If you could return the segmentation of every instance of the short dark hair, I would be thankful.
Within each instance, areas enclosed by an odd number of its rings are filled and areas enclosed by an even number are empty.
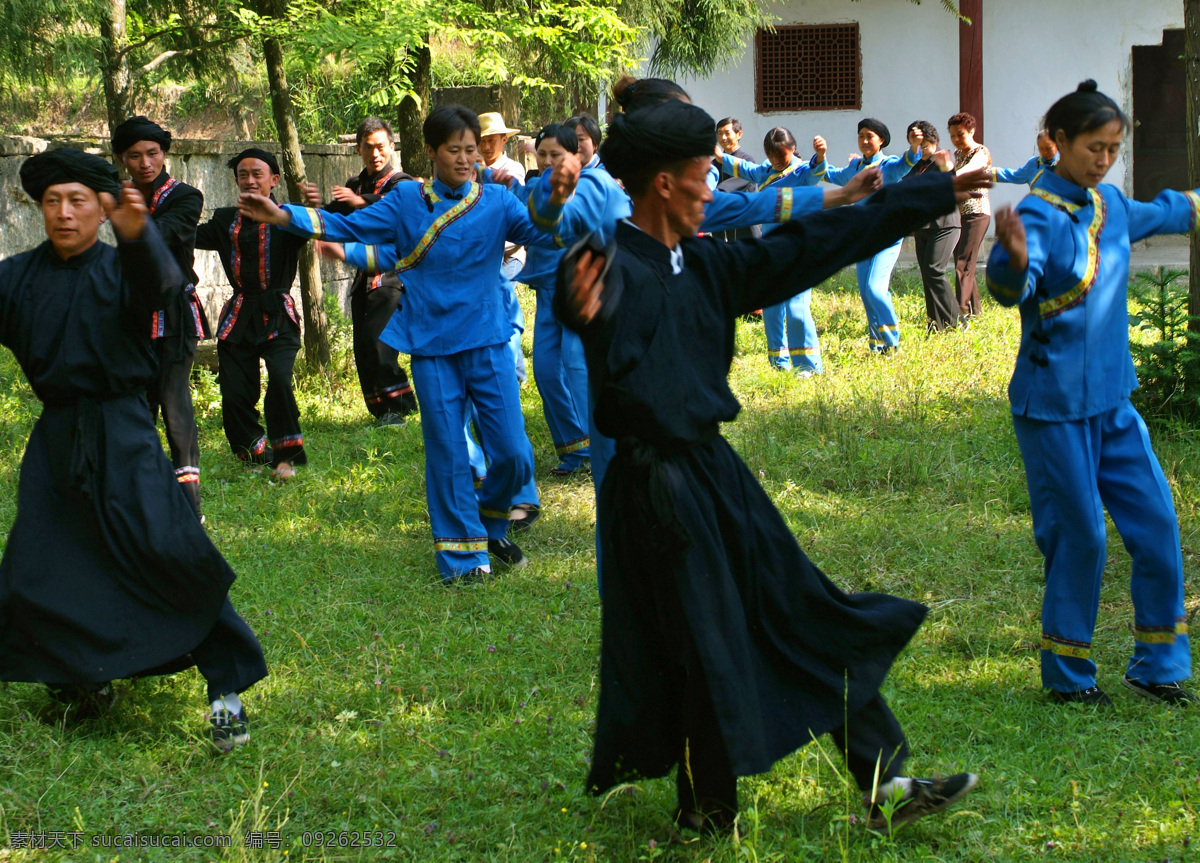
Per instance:
[[[797,143],[792,133],[784,127],[774,127],[764,136],[763,148],[769,159],[772,155],[781,155],[786,148],[795,151]]]
[[[921,131],[925,140],[935,145],[940,144],[940,136],[935,126],[928,121],[923,120],[919,120],[912,123],[907,127],[906,136],[915,128]]]
[[[569,126],[574,132],[579,126],[583,128],[585,132],[592,141],[595,147],[599,147],[601,140],[601,131],[597,121],[590,113],[584,112],[580,113],[568,119],[564,125]]]
[[[741,134],[743,130],[743,128],[739,120],[733,117],[727,117],[718,121],[716,125],[717,131],[727,125],[732,125],[734,133]]]
[[[950,117],[947,122],[948,129],[954,126],[962,126],[967,132],[974,132],[977,127],[977,122],[975,117],[968,112],[958,112]]]
[[[358,126],[356,132],[356,146],[360,146],[364,140],[372,134],[379,131],[385,131],[390,142],[394,143],[395,140],[393,130],[389,123],[377,117],[369,116],[362,121]]]
[[[422,129],[424,142],[435,150],[452,137],[471,130],[478,145],[481,128],[477,114],[463,105],[452,104],[439,107],[431,112],[424,122]]]
[[[1097,83],[1089,79],[1080,83],[1076,91],[1061,98],[1053,104],[1045,116],[1043,125],[1052,141],[1056,140],[1058,131],[1063,131],[1067,141],[1072,140],[1080,134],[1097,130],[1115,120],[1119,120],[1123,130],[1130,128],[1130,120],[1111,98],[1097,90]]]
[[[564,124],[551,123],[543,127],[536,136],[534,143],[535,149],[546,139],[554,139],[566,150],[571,153],[578,153],[578,139],[575,131],[575,127]]]

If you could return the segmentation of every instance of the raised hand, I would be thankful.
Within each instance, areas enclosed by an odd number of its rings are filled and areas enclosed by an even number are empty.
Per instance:
[[[100,193],[99,198],[118,239],[129,242],[140,240],[144,231],[149,212],[144,198],[131,181],[125,181],[122,186],[121,196],[118,204],[109,193]]]
[[[950,151],[946,149],[940,149],[935,152],[932,158],[936,166],[943,172],[953,170],[953,161]]]
[[[343,244],[318,240],[313,240],[314,249],[318,255],[330,260],[341,261],[345,261],[345,250]]]
[[[1008,268],[1016,272],[1024,271],[1028,266],[1028,259],[1025,230],[1019,216],[1012,210],[1011,206],[1006,205],[994,213],[995,233],[995,239],[1009,254]]]
[[[247,192],[239,195],[237,203],[237,207],[240,214],[255,221],[282,226],[289,224],[289,215],[268,197],[260,194]]]
[[[335,185],[332,189],[332,196],[335,201],[346,203],[357,209],[367,206],[366,200],[349,188],[344,186],[339,186]]]
[[[315,207],[319,207],[323,203],[319,188],[315,183],[310,182],[306,182],[299,186],[305,202],[308,206]]]
[[[516,178],[506,167],[492,169],[490,173],[490,182],[496,184],[502,185],[510,187]]]
[[[815,162],[820,163],[825,160],[827,149],[827,142],[822,136],[816,135],[813,139],[812,146],[816,157]]]
[[[993,183],[990,170],[982,168],[969,172],[956,175],[953,183],[956,201],[960,203],[970,199],[982,197],[982,190],[992,187]]]
[[[550,178],[552,192],[551,197],[551,202],[560,206],[566,203],[572,196],[581,172],[581,164],[577,154],[567,153],[553,170]]]
[[[590,249],[585,249],[580,253],[574,268],[573,281],[565,288],[579,320],[584,324],[590,323],[601,310],[601,298],[604,286],[602,281],[599,277],[605,265],[605,257],[594,254]]]

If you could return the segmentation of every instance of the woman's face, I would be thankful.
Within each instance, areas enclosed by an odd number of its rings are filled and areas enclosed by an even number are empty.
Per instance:
[[[949,134],[950,140],[955,149],[961,151],[969,150],[975,146],[973,135],[973,130],[969,130],[963,125],[955,125],[949,127]]]
[[[794,148],[783,147],[768,154],[768,158],[774,170],[779,171],[786,169],[791,162],[795,152]]]
[[[1069,141],[1061,129],[1056,132],[1056,141],[1060,157],[1055,171],[1064,178],[1085,188],[1094,188],[1102,181],[1118,157],[1125,128],[1120,120],[1114,119],[1104,126],[1092,131],[1081,133]]]
[[[536,157],[539,170],[543,172],[554,169],[559,166],[568,151],[554,137],[547,137],[538,146],[536,150]]]
[[[880,150],[882,146],[882,138],[876,133],[868,129],[864,128],[859,130],[858,135],[858,143],[859,149],[864,158],[869,159],[873,158]]]

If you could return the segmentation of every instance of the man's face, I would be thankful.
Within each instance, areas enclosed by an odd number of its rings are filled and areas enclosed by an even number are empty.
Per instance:
[[[427,146],[427,154],[434,165],[437,176],[443,183],[454,188],[474,179],[476,174],[475,166],[479,152],[474,133],[470,129],[465,129],[443,142],[436,150]]]
[[[156,179],[164,166],[165,154],[160,144],[153,141],[139,141],[127,149],[120,157],[126,171],[137,187],[150,187]]]
[[[47,236],[56,252],[64,259],[85,251],[96,242],[99,226],[106,219],[97,192],[84,184],[73,182],[50,186],[43,195],[41,202]]]
[[[357,147],[357,151],[361,158],[365,169],[371,174],[379,173],[390,163],[394,152],[394,144],[386,130],[380,129],[368,134]]]
[[[730,123],[723,126],[718,129],[718,141],[725,152],[731,154],[735,152],[739,147],[742,136],[741,132],[735,131],[733,123]]]
[[[507,134],[502,133],[483,136],[480,140],[478,150],[484,161],[484,166],[491,166],[503,155],[505,146],[507,139]]]
[[[666,212],[670,228],[684,237],[695,237],[704,218],[705,205],[714,198],[712,192],[708,187],[707,179],[712,157],[702,156],[689,161],[684,169],[677,174],[669,171],[665,172],[669,191],[666,197]]]
[[[595,155],[596,151],[596,146],[592,139],[582,125],[577,125],[575,130],[578,141],[578,154],[581,164],[585,166],[590,162]]]
[[[237,184],[241,192],[255,193],[266,196],[270,195],[280,180],[279,175],[272,172],[271,168],[264,161],[254,158],[245,158],[239,162],[236,171]]]

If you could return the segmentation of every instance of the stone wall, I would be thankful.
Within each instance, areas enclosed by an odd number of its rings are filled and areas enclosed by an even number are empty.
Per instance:
[[[31,249],[46,239],[40,208],[21,189],[18,173],[21,163],[32,154],[63,146],[70,146],[108,157],[111,151],[107,141],[87,140],[49,140],[36,138],[0,136],[0,226],[0,259]],[[249,146],[256,146],[279,155],[279,144],[272,142],[224,142],[190,139],[173,140],[165,165],[172,176],[200,189],[206,198],[203,219],[209,218],[214,208],[235,205],[238,191],[227,160]],[[302,147],[307,176],[323,190],[326,200],[333,185],[342,183],[361,170],[361,162],[352,145],[310,145]],[[219,309],[232,292],[215,252],[196,251],[196,270],[200,280],[198,291],[211,322],[215,324]],[[326,292],[337,291],[343,309],[348,312],[348,292],[354,271],[340,263],[321,261]],[[107,242],[114,242],[110,229],[104,225],[100,237]],[[297,302],[301,301],[298,278],[292,292]],[[284,188],[276,193],[277,200],[287,196]]]

